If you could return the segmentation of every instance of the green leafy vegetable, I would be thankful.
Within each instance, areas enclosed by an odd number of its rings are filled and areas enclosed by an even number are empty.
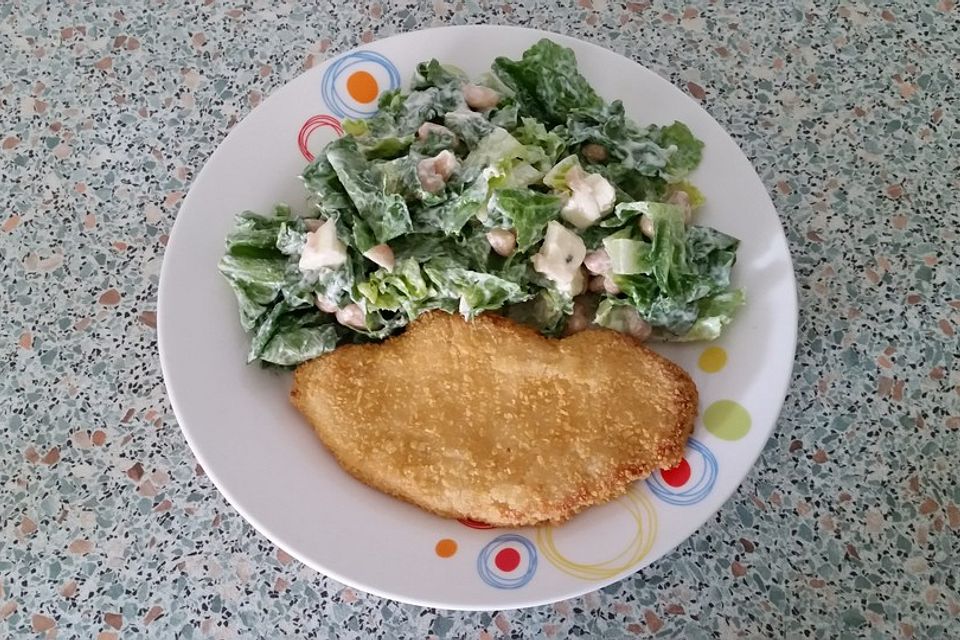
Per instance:
[[[564,202],[563,198],[556,195],[540,193],[529,189],[500,189],[494,193],[488,208],[489,216],[486,222],[491,226],[513,229],[516,235],[517,251],[524,252],[542,239],[548,222],[557,219]]]
[[[287,313],[282,304],[278,304],[261,326],[254,336],[248,356],[249,362],[259,359],[266,362],[282,366],[291,366],[331,351],[336,348],[339,336],[337,328],[330,316],[315,311]]]
[[[303,219],[281,204],[269,216],[243,211],[228,234],[219,269],[236,296],[241,325],[251,334],[250,359],[287,367],[326,353],[341,344],[381,340],[400,331],[423,312],[440,310],[469,317],[495,311],[553,337],[565,332],[572,311],[593,313],[598,325],[632,333],[643,320],[652,325],[654,337],[666,340],[715,339],[745,300],[731,280],[739,241],[719,231],[689,224],[689,212],[703,205],[703,195],[686,179],[701,161],[704,146],[683,123],[642,126],[629,118],[621,101],[605,102],[578,71],[573,51],[544,39],[527,50],[518,61],[497,57],[490,72],[471,82],[495,90],[499,99],[493,108],[473,111],[465,101],[464,86],[472,81],[459,69],[432,59],[417,65],[408,91],[392,90],[380,94],[377,113],[368,119],[343,121],[344,136],[330,143],[301,173],[310,208]],[[590,268],[601,268],[617,287],[596,294],[562,290],[548,275],[583,273],[582,265],[563,265],[581,256],[579,241],[591,252]],[[363,327],[341,325],[338,311],[362,314]],[[587,174],[574,191],[566,178],[575,166]],[[555,237],[545,233],[552,221],[573,233]],[[610,214],[608,181],[614,187],[615,207]]]
[[[675,121],[672,125],[661,128],[656,132],[655,137],[658,145],[662,148],[672,150],[665,168],[661,173],[670,180],[677,180],[687,175],[700,164],[702,156],[703,143],[695,137],[685,124]]]
[[[606,149],[612,158],[626,169],[633,170],[645,176],[653,176],[662,175],[666,170],[672,150],[660,146],[654,127],[642,128],[625,116],[623,104],[618,100],[598,108],[579,109],[571,113],[566,123],[569,144],[578,146],[586,141],[599,144]]]
[[[452,259],[442,257],[429,260],[424,266],[425,272],[442,297],[454,299],[458,299],[460,312],[468,319],[485,310],[498,309],[507,304],[519,302],[531,297],[520,284],[495,275],[466,269]]]
[[[367,223],[378,242],[386,242],[411,230],[412,226],[409,213],[403,197],[397,193],[389,193],[383,190],[373,174],[367,161],[349,138],[342,138],[327,147],[326,156],[361,217]]]
[[[493,65],[493,71],[497,78],[513,91],[523,112],[550,126],[563,124],[573,109],[601,108],[603,101],[579,72],[573,51],[544,38],[522,54],[521,60],[514,61],[504,57],[497,57]]]

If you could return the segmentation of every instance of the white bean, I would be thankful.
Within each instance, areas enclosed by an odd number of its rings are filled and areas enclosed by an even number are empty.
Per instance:
[[[677,190],[668,198],[667,203],[674,204],[680,206],[683,210],[683,218],[685,224],[689,224],[692,217],[692,208],[688,194],[682,190]]]
[[[605,292],[605,286],[604,282],[606,277],[599,275],[591,278],[588,287],[589,291],[596,293],[600,293]]]
[[[583,264],[590,273],[596,275],[601,275],[610,271],[611,267],[611,260],[609,255],[605,249],[600,249],[586,254]]]
[[[378,265],[392,272],[395,265],[395,254],[388,244],[383,243],[374,246],[362,254]]]
[[[648,215],[643,214],[640,218],[639,225],[642,233],[647,237],[652,239],[654,235],[655,231],[654,225],[652,220]]]
[[[595,163],[603,163],[608,159],[609,155],[607,149],[602,145],[595,143],[587,143],[582,146],[581,151],[584,157],[589,161]]]
[[[579,296],[574,299],[573,311],[571,315],[568,319],[564,331],[564,335],[571,335],[584,330],[592,326],[592,320],[596,305],[596,303],[591,304],[591,296]]]
[[[450,129],[442,125],[429,122],[424,122],[419,128],[417,132],[417,137],[421,142],[426,141],[430,134],[431,133],[436,133],[442,135],[447,135],[452,136],[455,144],[456,144],[456,136]]]
[[[488,110],[494,108],[498,103],[500,99],[499,93],[487,87],[473,84],[466,84],[463,88],[463,92],[464,98],[468,106],[472,109],[482,111]]]
[[[316,306],[322,311],[328,313],[337,313],[338,309],[337,305],[328,299],[322,296],[318,295],[316,297]]]
[[[357,329],[362,329],[366,327],[365,318],[365,314],[359,305],[352,303],[336,311],[336,320],[341,324],[345,326]]]
[[[640,317],[639,314],[633,315],[632,313],[627,324],[627,334],[642,342],[647,340],[650,336],[652,332],[652,326]]]
[[[621,290],[611,277],[609,275],[605,275],[602,282],[604,291],[609,294],[614,295],[621,293]]]
[[[516,235],[514,231],[509,229],[494,228],[486,233],[486,238],[494,251],[501,256],[507,257],[513,254],[516,248]]]

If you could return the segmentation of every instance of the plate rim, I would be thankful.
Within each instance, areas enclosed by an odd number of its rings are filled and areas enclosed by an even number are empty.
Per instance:
[[[703,106],[665,77],[641,63],[619,52],[568,34],[514,25],[474,24],[470,25],[447,25],[401,32],[348,49],[322,61],[318,67],[357,51],[376,49],[378,44],[388,40],[423,37],[438,32],[489,30],[522,32],[541,37],[576,41],[582,46],[603,55],[616,55],[656,77],[690,102],[726,136],[730,139],[763,188],[765,202],[776,215],[778,232],[782,238],[790,269],[788,318],[793,317],[781,331],[790,346],[789,363],[782,380],[768,384],[779,405],[769,433],[734,485],[724,493],[718,507],[687,536],[668,544],[661,555],[645,564],[641,561],[612,577],[583,583],[583,588],[576,588],[557,596],[528,599],[519,598],[510,608],[527,608],[541,606],[578,597],[604,588],[640,571],[651,564],[661,561],[696,533],[710,518],[723,509],[753,469],[777,428],[790,390],[796,363],[797,341],[799,325],[799,302],[794,261],[781,216],[756,168],[730,133]],[[335,570],[323,566],[291,550],[264,524],[247,511],[217,476],[186,427],[172,384],[168,382],[169,352],[163,347],[167,341],[164,321],[165,299],[169,300],[171,284],[166,258],[168,248],[174,245],[184,225],[178,225],[182,212],[189,208],[193,187],[203,179],[210,166],[223,152],[226,142],[248,124],[255,107],[235,124],[208,157],[190,184],[170,231],[160,272],[157,301],[157,346],[165,390],[179,428],[193,455],[215,487],[229,504],[261,535],[282,551],[318,573],[352,588],[379,597],[403,603],[449,611],[492,611],[507,608],[502,605],[472,605],[468,603],[456,606],[404,595],[355,581]],[[271,92],[257,107],[286,94],[295,80],[312,71],[315,67],[302,71]]]

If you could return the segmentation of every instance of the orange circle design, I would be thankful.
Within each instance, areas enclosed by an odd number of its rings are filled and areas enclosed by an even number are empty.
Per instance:
[[[435,547],[435,551],[438,556],[442,558],[447,558],[452,556],[456,553],[458,546],[454,540],[446,538],[438,541]]]
[[[379,88],[376,79],[368,72],[360,70],[353,73],[347,78],[346,88],[349,95],[359,103],[366,104],[373,102],[377,97],[379,93]]]

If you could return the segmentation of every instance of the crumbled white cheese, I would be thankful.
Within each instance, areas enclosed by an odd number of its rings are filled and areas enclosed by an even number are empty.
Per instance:
[[[602,176],[598,174],[584,172],[582,168],[576,165],[569,169],[565,177],[566,182],[572,192],[561,212],[563,218],[578,228],[583,229],[591,226],[612,210],[616,201],[616,195],[614,187]]]
[[[533,256],[532,260],[534,269],[556,283],[559,289],[571,295],[576,295],[584,289],[584,278],[581,269],[586,253],[586,248],[583,241],[579,236],[556,221],[551,221],[548,225],[543,243],[538,253]]]

